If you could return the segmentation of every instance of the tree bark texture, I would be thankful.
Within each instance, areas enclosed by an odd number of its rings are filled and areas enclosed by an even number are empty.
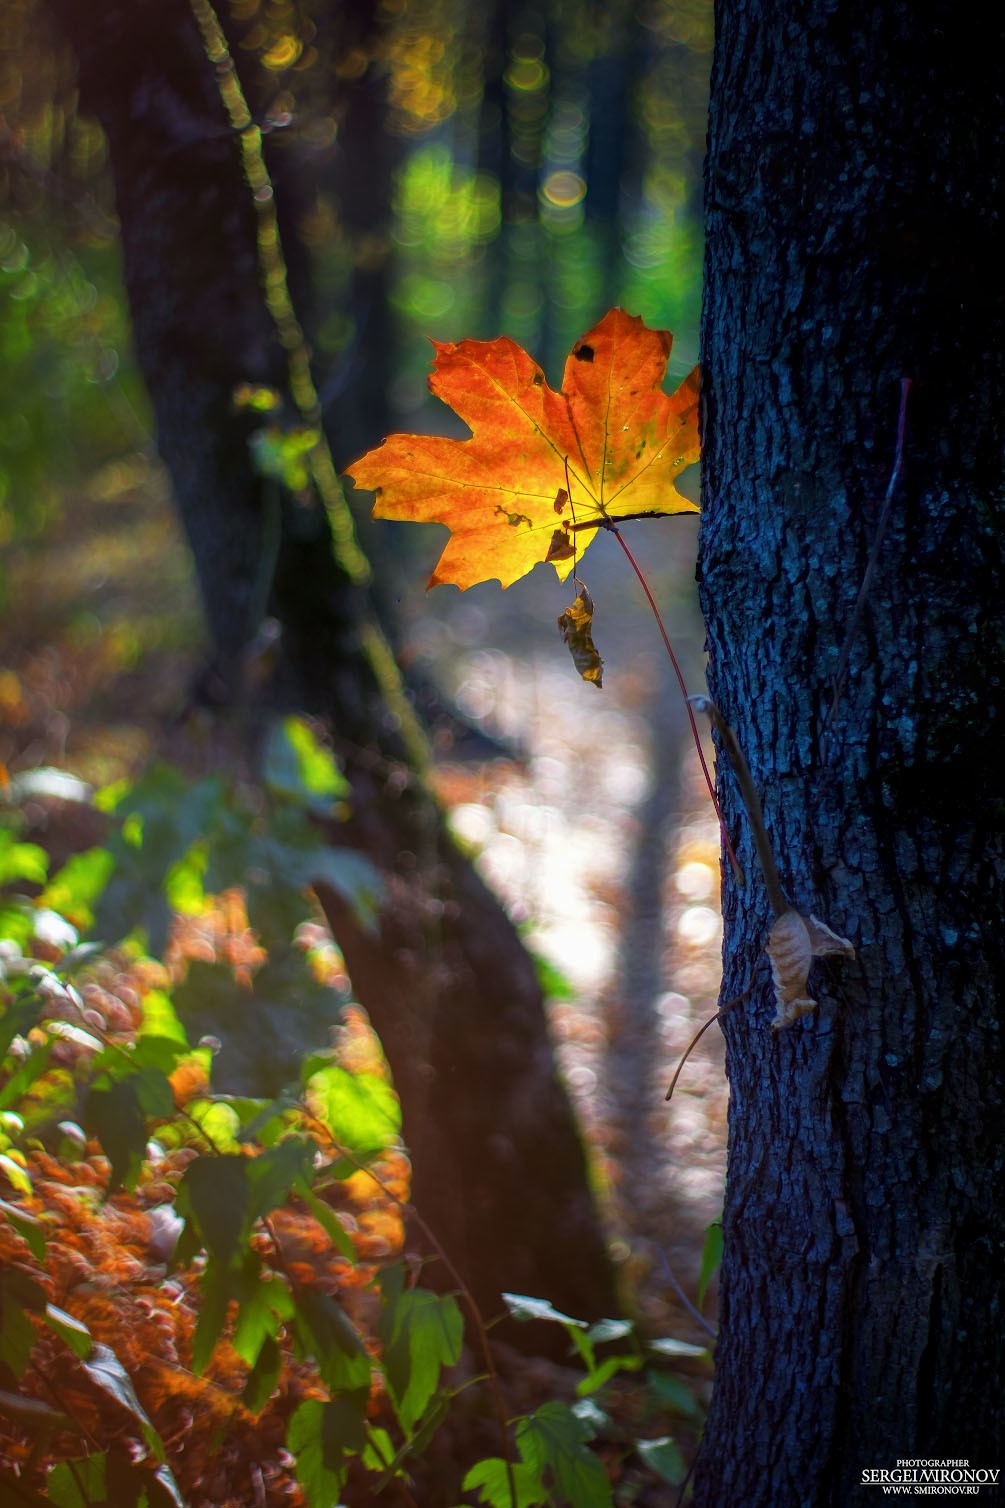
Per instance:
[[[324,508],[291,496],[254,471],[247,441],[257,418],[234,409],[233,394],[242,383],[287,390],[286,366],[261,292],[253,210],[235,140],[185,0],[53,0],[52,7],[79,53],[82,102],[105,126],[114,173],[136,350],[152,398],[160,448],[194,555],[222,681],[239,685],[249,645],[267,613],[280,624],[279,665],[270,689],[271,703],[325,715],[353,790],[353,816],[332,838],[364,850],[385,874],[388,896],[376,938],[368,934],[332,893],[322,895],[358,996],[382,1038],[403,1104],[405,1134],[414,1156],[413,1200],[468,1282],[487,1315],[498,1313],[502,1289],[546,1294],[575,1314],[600,1315],[616,1305],[606,1251],[589,1190],[584,1154],[566,1095],[556,1075],[540,988],[513,926],[447,835],[442,813],[413,765],[365,644],[374,627],[370,594],[338,565]],[[341,436],[344,453],[353,450],[353,436]]]
[[[721,1323],[712,1409],[695,1477],[695,1504],[809,1508],[872,1502],[861,1473],[921,1457],[1005,1469],[1001,1436],[1005,1206],[1002,1053],[1005,767],[1000,751],[1005,703],[1005,494],[1002,459],[1005,347],[1001,271],[1003,28],[997,12],[961,14],[949,5],[719,1],[706,176],[707,259],[703,325],[704,457],[700,576],[710,655],[710,692],[746,750],[789,900],[853,941],[858,958],[817,963],[810,978],[818,1012],[773,1035],[771,981],[761,956],[771,916],[733,774],[721,754],[718,771],[726,818],[748,878],[743,889],[726,872],[723,1002],[752,985],[750,996],[723,1018],[731,1096]],[[903,459],[833,720],[827,725],[834,685],[894,466],[902,378],[909,378]]]

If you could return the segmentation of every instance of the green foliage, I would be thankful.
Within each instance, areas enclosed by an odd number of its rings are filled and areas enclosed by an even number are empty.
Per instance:
[[[401,1128],[400,1105],[389,1084],[373,1075],[351,1073],[337,1064],[316,1057],[308,1060],[304,1067],[306,1105],[330,1133],[334,1141],[356,1158],[366,1160],[395,1138]]]
[[[115,1504],[117,1508],[185,1508],[177,1487],[165,1466],[153,1474],[136,1465],[120,1453],[101,1453],[75,1460],[59,1462],[50,1471],[46,1485],[46,1500],[60,1508],[90,1508],[102,1504]]]
[[[612,1489],[599,1460],[586,1446],[591,1431],[567,1405],[555,1402],[545,1404],[516,1423],[516,1441],[521,1461],[511,1465],[520,1508],[552,1503],[556,1498],[577,1508],[613,1508]],[[478,1490],[482,1500],[496,1508],[510,1508],[512,1501],[507,1463],[500,1458],[491,1458],[470,1469],[464,1480],[465,1490]]]
[[[109,1193],[121,1186],[134,1187],[142,1165],[146,1146],[148,1117],[168,1118],[173,1110],[173,1099],[167,1079],[156,1070],[140,1070],[125,1077],[100,1081],[90,1087],[85,1106],[85,1127],[98,1138],[111,1164]]]
[[[362,924],[372,927],[381,896],[381,883],[372,865],[359,854],[321,841],[313,818],[343,816],[348,788],[344,777],[305,721],[290,716],[274,727],[268,741],[264,783],[273,800],[264,811],[254,795],[213,775],[193,783],[167,764],[154,766],[134,784],[111,791],[102,804],[117,820],[104,848],[73,859],[54,880],[49,894],[94,912],[93,930],[108,944],[138,932],[155,955],[163,951],[172,909],[195,912],[207,893],[217,894],[233,887],[246,887],[248,916],[267,944],[288,936],[307,912],[303,892],[314,883],[325,881],[354,907]]]
[[[640,1373],[650,1405],[647,1414],[664,1418],[667,1408],[687,1420],[698,1421],[701,1411],[693,1392],[682,1379],[660,1369],[659,1358],[671,1356],[707,1359],[706,1349],[667,1337],[642,1342],[631,1321],[607,1318],[591,1325],[557,1311],[548,1301],[517,1294],[503,1294],[510,1316],[521,1321],[544,1321],[562,1326],[586,1370],[575,1391],[580,1402],[568,1409],[559,1404],[546,1404],[531,1417],[516,1424],[522,1466],[517,1484],[521,1504],[551,1503],[546,1481],[553,1481],[561,1499],[578,1508],[597,1508],[611,1501],[608,1482],[593,1469],[600,1465],[584,1443],[604,1434],[612,1421],[594,1399],[608,1383]],[[656,1437],[646,1435],[637,1436],[632,1447],[647,1468],[676,1486],[687,1474],[678,1445],[669,1434]],[[478,1488],[493,1507],[510,1504],[511,1497],[504,1470],[504,1461],[480,1463],[467,1478],[466,1485]],[[617,1350],[600,1356],[597,1349],[617,1345]],[[551,1477],[541,1479],[546,1465]]]
[[[256,468],[262,475],[277,480],[293,493],[303,492],[310,483],[309,455],[317,448],[320,438],[319,430],[302,427],[282,428],[269,424],[252,434],[250,444]]]
[[[112,1032],[84,1010],[85,992],[110,955],[102,944],[78,941],[78,930],[167,938],[171,914],[183,902],[197,915],[218,886],[244,877],[251,915],[273,901],[268,947],[255,946],[253,988],[265,981],[278,1010],[303,997],[287,938],[307,913],[313,812],[333,819],[351,793],[306,724],[291,721],[274,734],[269,757],[271,804],[264,810],[214,779],[190,785],[165,766],[101,798],[115,820],[106,845],[72,859],[51,879],[45,851],[19,840],[14,812],[0,834],[6,889],[0,1040],[6,1054],[0,1085],[0,1167],[11,1193],[0,1201],[0,1214],[41,1264],[47,1255],[45,1232],[21,1201],[32,1197],[30,1150],[42,1141],[75,1155],[87,1133],[97,1139],[109,1164],[103,1199],[152,1177],[152,1158],[188,1148],[173,1198],[173,1267],[198,1272],[198,1307],[190,1361],[195,1375],[210,1375],[224,1339],[246,1369],[240,1400],[254,1413],[267,1407],[290,1355],[313,1367],[326,1396],[303,1399],[290,1415],[285,1441],[309,1504],[330,1508],[343,1494],[351,1464],[371,1478],[374,1492],[418,1461],[450,1414],[457,1389],[450,1379],[461,1358],[465,1327],[456,1297],[414,1286],[400,1261],[378,1270],[372,1294],[370,1344],[336,1293],[291,1280],[268,1260],[272,1216],[309,1219],[350,1271],[360,1263],[350,1228],[338,1217],[338,1191],[356,1172],[401,1143],[398,1098],[378,1071],[350,1070],[331,1052],[306,1054],[293,1081],[271,1098],[212,1090],[213,1050],[191,1044],[185,1023],[206,983],[233,991],[232,966],[190,963],[185,983],[147,989],[133,1033]],[[674,1341],[644,1345],[628,1322],[610,1319],[590,1326],[539,1298],[505,1296],[515,1318],[560,1325],[583,1368],[576,1403],[550,1402],[509,1423],[510,1463],[497,1454],[470,1468],[463,1482],[467,1500],[504,1508],[567,1504],[574,1508],[610,1508],[612,1487],[591,1442],[615,1433],[601,1399],[608,1384],[642,1376],[648,1400],[636,1439],[619,1447],[662,1480],[679,1483],[684,1473],[679,1448],[665,1428],[666,1412],[694,1420],[699,1411],[688,1385],[659,1365],[659,1351],[702,1356],[701,1349]],[[142,1465],[115,1451],[56,1462],[48,1474],[46,1501],[82,1508],[108,1502],[184,1508],[159,1436],[120,1357],[22,1270],[0,1271],[0,1387],[17,1399],[41,1326],[78,1361],[92,1386],[126,1413],[151,1460]],[[59,1427],[59,1412],[26,1397],[19,1406],[41,1434]],[[64,949],[55,963],[41,964],[25,952],[44,932]],[[382,1378],[386,1415],[379,1423],[371,1418],[374,1376]],[[199,1090],[176,1103],[178,1076],[193,1075]],[[358,872],[376,897],[376,880],[363,868]]]
[[[308,724],[300,718],[287,716],[274,726],[268,741],[264,765],[264,783],[273,795],[286,797],[296,803],[305,805],[320,816],[337,815],[336,801],[348,798],[351,789],[330,753],[320,742]]]
[[[352,1456],[362,1454],[366,1443],[365,1427],[359,1412],[348,1400],[336,1398],[324,1403],[311,1399],[302,1404],[291,1420],[286,1440],[297,1461],[297,1473],[307,1495],[310,1508],[329,1508],[339,1499],[346,1477],[348,1463]]]
[[[560,1403],[545,1403],[534,1414],[518,1423],[516,1431],[518,1449],[525,1463],[544,1481],[545,1473],[549,1473],[557,1495],[572,1504],[574,1508],[605,1508],[613,1502],[610,1486],[599,1460],[585,1446],[591,1432],[569,1407]]]
[[[382,1363],[386,1382],[401,1426],[406,1436],[417,1428],[436,1392],[443,1368],[455,1365],[459,1359],[463,1337],[463,1320],[455,1300],[451,1295],[440,1296],[419,1288],[405,1289],[403,1268],[391,1267],[382,1274],[379,1281],[382,1297],[378,1334],[382,1342]]]

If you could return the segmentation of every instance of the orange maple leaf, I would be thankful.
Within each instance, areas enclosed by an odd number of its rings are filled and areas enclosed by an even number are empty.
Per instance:
[[[376,491],[375,518],[445,523],[452,532],[428,585],[452,582],[462,589],[496,577],[505,588],[540,562],[551,561],[563,580],[601,526],[631,517],[697,512],[697,506],[679,493],[674,482],[682,470],[698,458],[698,369],[692,372],[671,397],[661,390],[673,338],[615,307],[574,346],[567,361],[561,392],[551,390],[540,367],[511,338],[438,344],[429,388],[460,416],[473,432],[469,440],[395,434],[347,469],[357,486]]]

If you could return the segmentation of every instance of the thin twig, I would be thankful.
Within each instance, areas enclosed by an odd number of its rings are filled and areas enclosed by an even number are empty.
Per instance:
[[[760,958],[754,968],[754,975],[744,990],[720,1007],[701,1027],[689,1043],[682,1056],[674,1073],[665,1098],[668,1103],[671,1099],[682,1071],[689,1057],[703,1035],[713,1024],[731,1011],[750,995],[759,965],[761,961]]]
[[[691,1040],[681,1058],[674,1073],[665,1097],[666,1101],[670,1102],[682,1071],[691,1053],[701,1039],[704,1034],[714,1023],[720,1019],[720,1012],[716,1011],[700,1028]]]
[[[685,681],[658,607],[644,574],[616,524],[605,520],[605,527],[614,535],[636,574],[654,616],[686,705],[692,735],[709,795],[719,823],[722,839],[736,877],[742,883],[743,877],[741,869],[725,827],[713,783],[705,758]]]
[[[790,909],[783,891],[777,865],[765,825],[760,799],[747,762],[733,729],[710,696],[696,695],[690,699],[690,705],[706,714],[718,732],[728,753],[751,829],[757,853],[763,871],[768,898],[774,914],[777,918]]]

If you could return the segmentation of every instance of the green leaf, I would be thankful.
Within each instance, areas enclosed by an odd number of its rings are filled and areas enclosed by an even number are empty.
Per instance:
[[[374,1474],[387,1473],[394,1465],[397,1454],[391,1437],[387,1431],[380,1427],[371,1426],[367,1433],[367,1442],[362,1457],[364,1466]],[[392,1473],[397,1476],[403,1474],[397,1470]]]
[[[129,1377],[113,1351],[99,1343],[94,1343],[90,1359],[83,1361],[83,1368],[92,1383],[115,1399],[133,1418],[139,1425],[147,1445],[161,1463],[165,1461],[164,1447],[159,1435],[139,1403]]]
[[[259,1219],[286,1201],[295,1185],[300,1185],[310,1177],[317,1145],[305,1137],[288,1137],[255,1157],[246,1160],[246,1174],[250,1195],[251,1219]]]
[[[222,1099],[200,1099],[189,1104],[186,1108],[188,1118],[203,1134],[206,1140],[217,1153],[238,1153],[244,1141],[239,1116],[229,1100]]]
[[[479,1462],[467,1472],[462,1485],[464,1491],[476,1490],[491,1508],[512,1508],[512,1495],[506,1461],[494,1456]],[[517,1499],[517,1508],[534,1508],[549,1502],[550,1495],[538,1472],[526,1463],[510,1463]]]
[[[333,1392],[354,1394],[365,1403],[371,1384],[371,1362],[359,1334],[335,1299],[317,1290],[309,1289],[297,1293],[294,1323],[303,1353],[314,1357],[322,1378]]]
[[[94,909],[109,880],[114,867],[114,857],[105,847],[95,847],[81,853],[72,855],[50,880],[40,899],[42,904],[72,919],[83,929],[93,925]]]
[[[46,1248],[46,1240],[41,1226],[35,1217],[4,1200],[0,1200],[0,1211],[27,1243],[34,1256],[40,1261],[44,1261]]]
[[[502,1297],[512,1317],[521,1321],[539,1320],[558,1323],[566,1327],[571,1326],[586,1330],[586,1322],[570,1317],[559,1311],[547,1300],[513,1293],[503,1292]]]
[[[85,1103],[84,1124],[98,1138],[111,1166],[110,1180],[107,1192],[112,1193],[122,1184],[129,1190],[134,1186],[144,1159],[147,1142],[147,1117],[152,1116],[167,1118],[172,1115],[174,1107],[171,1089],[163,1073],[153,1069],[141,1069],[135,1073],[107,1084],[94,1084],[89,1091]]]
[[[46,1484],[47,1500],[61,1508],[136,1508],[185,1508],[169,1468],[162,1466],[153,1473],[145,1463],[134,1463],[121,1450],[57,1463],[50,1472]]]
[[[297,1477],[304,1489],[310,1508],[337,1508],[346,1476],[348,1460],[365,1449],[364,1404],[358,1406],[350,1399],[340,1398],[325,1403],[315,1400],[305,1401],[294,1413],[288,1426],[286,1445],[295,1457]]]
[[[322,1227],[332,1243],[343,1257],[355,1264],[356,1258],[355,1250],[348,1232],[342,1225],[333,1209],[321,1199],[317,1197],[305,1183],[300,1183],[297,1190],[299,1197],[303,1199],[314,1217]]]
[[[583,1427],[583,1439],[594,1439],[613,1430],[615,1426],[611,1416],[600,1407],[593,1398],[587,1397],[572,1404],[572,1411]]]
[[[248,1174],[249,1159],[239,1154],[212,1155],[199,1156],[187,1166],[179,1188],[177,1207],[183,1216],[192,1216],[208,1252],[224,1267],[232,1265],[241,1247],[250,1234],[253,1217]]]
[[[254,1367],[266,1342],[275,1339],[286,1320],[291,1319],[294,1312],[294,1303],[288,1287],[279,1277],[263,1277],[256,1259],[255,1270],[247,1284],[242,1283],[239,1297],[240,1309],[232,1344],[237,1352],[249,1366]]]
[[[59,1508],[88,1508],[107,1502],[106,1485],[106,1454],[102,1452],[71,1461],[61,1461],[52,1467],[46,1481],[46,1493],[49,1500]]]
[[[299,426],[284,429],[270,423],[253,432],[248,441],[255,469],[263,476],[274,478],[292,492],[299,492],[306,488],[310,480],[309,456],[319,443],[319,432],[315,429]]]
[[[670,1436],[664,1436],[657,1439],[636,1441],[636,1450],[646,1466],[672,1486],[678,1486],[684,1479],[687,1473],[686,1465],[677,1446]]]
[[[646,1374],[646,1385],[659,1401],[683,1417],[694,1420],[700,1420],[702,1416],[702,1409],[693,1391],[683,1379],[672,1374],[651,1371]]]
[[[159,955],[166,941],[171,911],[164,891],[171,872],[213,828],[224,793],[222,780],[213,776],[193,784],[179,771],[163,764],[152,768],[119,802],[115,811],[122,823],[110,836],[107,845],[115,866],[96,908],[95,931],[114,942],[140,928],[146,932],[152,953]]]
[[[586,1368],[588,1373],[592,1373],[595,1368],[595,1353],[593,1344],[586,1329],[567,1323],[564,1327]]]
[[[148,1114],[170,1117],[174,1108],[173,1099],[167,1077],[190,1051],[187,1044],[175,1038],[143,1033],[124,1051],[117,1048],[107,1050],[94,1065],[112,1081],[137,1075],[137,1090],[140,1102],[149,1107]],[[148,1074],[140,1075],[140,1070],[153,1070]]]
[[[192,1349],[192,1367],[197,1376],[203,1373],[226,1323],[230,1301],[236,1297],[237,1276],[232,1268],[225,1265],[213,1256],[209,1256],[199,1284],[199,1308]]]
[[[46,1325],[65,1342],[81,1360],[90,1356],[93,1346],[93,1339],[87,1326],[50,1302],[46,1306],[44,1317]]]
[[[13,1379],[20,1378],[28,1365],[36,1338],[34,1328],[26,1310],[30,1308],[37,1311],[44,1309],[45,1293],[34,1281],[15,1268],[0,1272],[0,1367],[5,1368]]]
[[[721,1220],[712,1223],[706,1228],[701,1260],[697,1298],[698,1306],[702,1306],[711,1279],[721,1264],[723,1249],[723,1229]]]
[[[48,866],[48,856],[45,850],[38,845],[16,841],[9,829],[0,829],[0,887],[24,879],[31,883],[44,884],[47,878]]]
[[[4,1110],[18,1105],[28,1090],[46,1071],[49,1065],[54,1043],[50,1038],[42,1044],[37,1045],[32,1042],[30,1055],[21,1062],[0,1090],[0,1110]],[[37,1004],[31,1006],[31,1017],[37,1017]]]
[[[320,1061],[315,1057],[307,1066],[305,1097],[310,1110],[328,1129],[336,1143],[364,1161],[396,1142],[401,1126],[400,1105],[395,1091],[385,1080],[369,1074],[353,1074],[336,1064],[328,1063],[314,1071],[310,1069]]]
[[[591,1370],[578,1384],[576,1390],[577,1396],[582,1398],[597,1391],[612,1377],[622,1371],[633,1372],[641,1370],[645,1360],[641,1355],[631,1354],[621,1354],[605,1358]]]
[[[15,895],[0,905],[0,938],[9,943],[13,943],[21,953],[29,946],[33,933],[32,915],[34,910],[26,899]],[[0,969],[0,981],[11,974],[11,959],[6,959]]]
[[[583,1443],[586,1426],[568,1406],[555,1402],[542,1405],[532,1416],[521,1419],[516,1428],[518,1448],[524,1460],[540,1474],[550,1468],[556,1496],[566,1499],[575,1508],[614,1508],[611,1487],[601,1464]]]
[[[188,1043],[185,1031],[176,1013],[170,996],[159,990],[149,990],[143,999],[140,1037],[150,1036],[175,1042],[187,1047]]]
[[[635,1327],[631,1321],[620,1319],[605,1318],[591,1325],[588,1331],[589,1338],[594,1345],[602,1344],[624,1338],[633,1334]]]
[[[383,1345],[382,1360],[383,1369],[402,1429],[408,1434],[416,1426],[439,1385],[442,1368],[457,1364],[463,1339],[463,1319],[455,1300],[451,1295],[440,1296],[421,1288],[404,1289],[400,1267],[382,1274],[380,1279],[383,1301],[377,1329]]]
[[[16,1191],[26,1195],[32,1195],[32,1186],[30,1176],[24,1167],[15,1158],[0,1152],[0,1171]]]
[[[707,1357],[710,1353],[706,1347],[670,1338],[658,1338],[647,1342],[647,1349],[664,1356],[679,1357]]]
[[[248,841],[245,873],[261,873],[264,878],[262,885],[249,887],[248,910],[253,924],[258,925],[258,908],[255,904],[256,889],[265,903],[278,892],[294,898],[300,920],[306,913],[306,906],[299,892],[318,883],[327,883],[345,899],[361,925],[371,931],[375,929],[378,910],[384,895],[384,885],[379,873],[370,861],[356,851],[319,842],[318,831],[302,807],[278,807],[270,815],[268,829]]]
[[[271,728],[265,756],[264,783],[273,794],[293,799],[322,816],[331,815],[334,803],[350,795],[350,784],[338,768],[330,751],[323,746],[309,725],[303,719],[290,715]]]
[[[428,1448],[430,1442],[442,1425],[450,1411],[451,1398],[449,1394],[437,1394],[428,1407],[415,1433],[402,1449],[400,1453],[403,1459],[408,1456],[421,1457]]]
[[[254,1414],[259,1412],[269,1400],[276,1385],[282,1362],[282,1354],[276,1340],[270,1336],[266,1336],[263,1340],[257,1356],[242,1393],[241,1400],[245,1408]]]
[[[168,869],[164,879],[164,891],[170,907],[174,910],[187,915],[197,915],[202,908],[205,898],[204,878],[208,860],[208,846],[205,840],[197,840],[187,852]]]

